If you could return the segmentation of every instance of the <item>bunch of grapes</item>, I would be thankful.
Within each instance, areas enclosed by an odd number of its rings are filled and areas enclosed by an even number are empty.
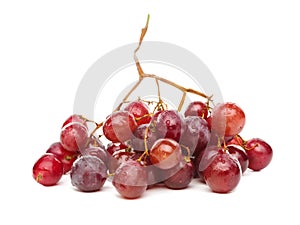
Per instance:
[[[72,115],[63,123],[60,135],[60,141],[52,144],[46,152],[35,164],[33,168],[33,176],[36,181],[46,186],[55,185],[64,174],[69,174],[73,185],[79,190],[86,192],[101,190],[107,178],[111,178],[114,187],[124,198],[138,198],[149,188],[157,184],[162,184],[171,189],[182,189],[187,187],[193,179],[198,179],[208,185],[213,192],[224,193],[232,191],[238,184],[246,169],[258,171],[266,167],[272,159],[272,147],[262,139],[256,138],[246,141],[239,135],[245,124],[245,113],[238,105],[228,102],[219,104],[212,108],[206,103],[199,101],[191,102],[182,115],[178,110],[155,106],[154,111],[150,110],[149,102],[137,100],[128,103],[120,109],[115,111],[101,124],[96,123],[97,129],[103,129],[101,137],[95,137],[95,130],[89,132],[87,122],[92,122],[79,115]],[[102,144],[101,138],[105,138],[107,145]]]
[[[255,171],[263,170],[270,162],[273,154],[271,146],[262,139],[255,138],[245,141],[240,134],[245,124],[245,112],[237,105],[230,102],[220,103],[213,107],[211,105],[211,98],[196,90],[185,88],[171,81],[152,74],[145,74],[136,56],[148,28],[149,16],[146,25],[142,30],[138,47],[134,52],[134,57],[139,75],[139,79],[118,107],[108,116],[104,122],[97,123],[77,114],[71,115],[62,125],[60,135],[60,141],[52,144],[46,152],[35,163],[33,167],[33,177],[39,183],[45,186],[49,186],[57,184],[64,174],[69,175],[73,186],[79,190],[85,192],[99,191],[110,177],[114,187],[123,197],[132,199],[140,197],[146,190],[158,184],[162,184],[171,189],[185,189],[193,179],[197,179],[207,184],[214,193],[227,193],[233,190],[238,184],[242,175],[248,168]],[[156,81],[158,92],[158,101],[135,100],[128,103],[127,99],[144,78],[152,78]],[[184,93],[177,109],[169,109],[160,96],[159,81],[170,85]],[[190,102],[182,115],[181,111],[187,93],[195,94],[207,100]],[[87,123],[94,123],[95,127],[91,132]],[[102,134],[96,137],[96,131],[102,129]],[[104,138],[108,144],[104,145],[100,138]]]

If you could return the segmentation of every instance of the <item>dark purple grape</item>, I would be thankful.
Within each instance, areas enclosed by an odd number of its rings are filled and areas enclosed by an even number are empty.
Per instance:
[[[175,110],[166,110],[164,111],[163,111],[158,115],[155,128],[155,132],[157,133],[157,138],[169,138],[179,142],[181,135],[185,129],[185,124],[183,119],[181,115]]]
[[[180,140],[180,144],[189,148],[191,153],[192,156],[193,154],[196,158],[198,156],[200,152],[204,150],[209,142],[211,134],[207,124],[206,120],[198,116],[188,116],[184,119],[186,126],[186,128],[182,135],[182,137]]]
[[[146,141],[148,149],[152,149],[151,148],[156,140],[157,140],[157,138],[154,132],[150,129],[148,124],[143,124],[139,126],[138,126],[133,133],[130,143],[131,147],[136,151],[145,151],[145,147],[144,138],[146,134]],[[147,135],[146,133],[147,130]]]
[[[139,197],[146,191],[147,187],[147,173],[145,169],[139,162],[135,161],[127,161],[122,163],[118,169],[117,169],[113,178],[112,183],[121,196],[125,198],[133,199]]]
[[[89,155],[94,156],[100,159],[106,164],[107,164],[107,153],[103,148],[99,147],[91,147],[83,149],[80,151],[82,155]]]
[[[177,172],[165,180],[164,183],[168,188],[175,189],[181,189],[185,188],[189,185],[192,180],[194,176],[194,168],[192,162],[190,162],[182,161],[180,164],[178,169]]]
[[[70,176],[72,185],[74,186],[81,191],[88,192],[96,191],[100,190],[103,186],[107,178],[107,168],[103,161],[98,158],[94,156],[92,156],[86,155],[79,158],[75,161],[71,170]]]

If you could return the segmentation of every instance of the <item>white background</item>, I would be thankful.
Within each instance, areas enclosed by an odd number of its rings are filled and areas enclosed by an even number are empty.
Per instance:
[[[299,199],[299,130],[298,83],[296,79],[300,74],[300,41],[299,24],[300,18],[298,1],[285,0],[279,1],[254,0],[250,1],[233,0],[221,1],[93,1],[12,1],[0,2],[0,73],[1,119],[1,182],[0,203],[1,209],[0,224],[16,224],[19,220],[25,224],[100,224],[104,223],[121,224],[205,224],[271,224],[275,222],[289,224],[299,224],[298,209]],[[248,171],[242,179],[239,185],[232,193],[223,195],[211,193],[206,186],[194,182],[187,190],[175,191],[160,189],[148,190],[142,198],[135,200],[125,200],[120,198],[110,183],[106,183],[102,191],[95,193],[83,193],[74,191],[67,176],[55,187],[45,188],[34,181],[31,174],[33,164],[52,142],[58,141],[60,124],[72,113],[75,93],[83,75],[98,58],[117,47],[137,41],[148,13],[151,14],[150,26],[145,40],[169,42],[188,49],[201,58],[213,73],[221,88],[225,100],[238,103],[246,113],[247,121],[243,134],[245,138],[260,137],[270,143],[274,151],[273,161],[265,170],[255,173]],[[116,83],[115,90],[122,89],[122,84]],[[138,74],[127,74],[132,77]]]

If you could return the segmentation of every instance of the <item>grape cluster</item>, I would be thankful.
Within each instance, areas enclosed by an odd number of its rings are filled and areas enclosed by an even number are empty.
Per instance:
[[[247,141],[242,138],[240,134],[245,125],[245,112],[236,104],[228,102],[218,104],[214,107],[210,106],[209,102],[196,101],[190,103],[183,113],[173,109],[168,109],[160,102],[156,104],[154,108],[150,109],[151,102],[139,100],[125,103],[106,118],[104,122],[98,124],[80,115],[75,114],[69,117],[62,125],[60,135],[60,141],[52,144],[46,152],[35,163],[33,167],[33,178],[42,185],[49,186],[57,184],[63,175],[69,175],[73,186],[77,189],[84,192],[99,191],[107,180],[111,180],[114,187],[121,196],[132,199],[140,197],[147,189],[159,184],[171,189],[185,189],[193,179],[197,179],[207,184],[212,191],[218,193],[227,193],[236,188],[243,174],[248,168],[255,171],[263,170],[271,161],[273,152],[271,146],[263,140],[258,138],[253,138]],[[96,129],[90,131],[87,124],[90,122],[96,124]],[[102,129],[102,134],[98,137],[94,134],[97,129]]]

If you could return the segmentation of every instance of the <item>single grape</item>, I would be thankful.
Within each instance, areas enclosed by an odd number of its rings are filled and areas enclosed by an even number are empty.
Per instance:
[[[185,188],[189,185],[192,180],[194,176],[194,168],[192,162],[187,162],[183,160],[184,161],[180,162],[180,165],[178,169],[175,174],[174,174],[165,180],[164,179],[164,183],[168,188],[175,189],[181,189]]]
[[[217,155],[213,158],[213,160],[209,165],[203,172],[206,183],[210,188],[213,192],[222,193],[227,193],[233,190],[238,184],[240,180],[241,176],[241,169],[238,161],[231,156],[230,154],[226,153],[222,151],[219,151]]]
[[[169,138],[179,142],[182,133],[184,132],[185,128],[185,124],[183,119],[181,115],[175,110],[167,110],[160,112],[157,118],[155,129],[158,138]]]
[[[202,118],[206,119],[208,116],[208,106],[204,103],[200,101],[194,101],[189,104],[184,114],[186,116],[184,117],[191,116],[200,116]]]
[[[135,161],[127,161],[122,163],[118,169],[117,169],[113,178],[112,183],[121,196],[125,198],[133,199],[139,197],[146,191],[147,187],[147,173],[145,169],[139,162]]]
[[[84,147],[88,140],[88,131],[86,127],[82,124],[77,122],[73,122],[68,124],[61,130],[60,139],[60,141],[62,145],[65,149],[69,151],[76,152],[80,150],[80,149]]]
[[[145,151],[145,146],[144,139],[146,136],[146,142],[148,149],[152,149],[151,148],[156,140],[157,140],[156,133],[154,132],[150,129],[148,124],[142,124],[136,128],[131,137],[130,144],[132,148],[136,151]]]
[[[211,134],[208,127],[206,120],[198,116],[188,116],[184,119],[186,126],[186,128],[180,140],[180,144],[189,148],[192,156],[193,154],[196,158],[198,156],[200,152],[204,150],[209,142]]]
[[[103,126],[103,132],[104,134],[107,139],[113,142],[124,142],[130,139],[133,132],[136,128],[137,124],[134,117],[130,112],[126,111],[116,111],[111,114],[107,119]]]
[[[227,102],[228,103],[223,103],[219,104],[213,108],[212,112],[211,125],[211,129],[215,132],[220,136],[232,137],[235,135],[239,134],[242,130],[245,124],[245,114],[242,109],[238,106],[236,104]]]
[[[166,139],[159,139],[155,142],[150,151],[150,160],[152,164],[162,169],[169,169],[175,166],[180,162],[182,158],[181,149],[179,143],[173,140],[174,139],[170,139],[164,138]]]
[[[76,187],[79,190],[85,192],[89,192],[96,191],[100,190],[103,186],[107,178],[107,169],[103,161],[96,157],[97,156],[84,155],[77,159],[74,163],[70,173],[71,181],[72,185]]]
[[[51,153],[55,155],[57,159],[61,161],[63,165],[64,173],[65,174],[69,172],[74,162],[77,158],[79,154],[80,153],[74,152],[72,152],[65,149],[60,142],[55,142],[47,149],[46,153]]]
[[[247,141],[245,147],[249,160],[249,168],[255,171],[258,171],[263,169],[267,166],[268,166],[272,159],[273,155],[273,151],[271,147],[268,143],[261,139],[257,138],[254,138]]]
[[[242,173],[244,173],[248,167],[249,163],[249,161],[248,157],[246,153],[240,146],[236,145],[230,145],[226,147],[231,156],[237,159],[239,162],[241,166]]]
[[[147,124],[150,122],[151,118],[149,110],[149,108],[144,102],[137,100],[139,101],[134,101],[129,103],[124,109],[124,110],[129,112],[134,116],[137,123],[137,125],[146,124]]]
[[[63,174],[63,165],[62,163],[54,154],[50,153],[45,153],[36,161],[33,167],[33,178],[39,183],[45,186],[51,186],[57,184],[58,182],[61,178]]]

